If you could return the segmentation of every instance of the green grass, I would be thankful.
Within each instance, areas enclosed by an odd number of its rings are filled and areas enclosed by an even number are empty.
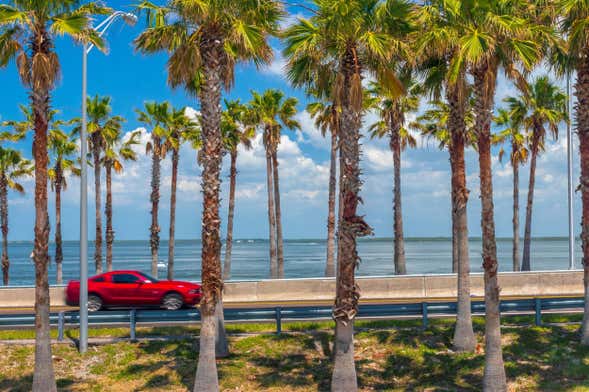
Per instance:
[[[430,320],[430,327],[422,329],[420,320],[393,321],[357,321],[355,353],[360,389],[366,391],[480,391],[484,360],[483,334],[484,328],[482,317],[475,317],[474,323],[479,345],[476,353],[458,354],[450,350],[453,327],[452,319]],[[221,389],[235,391],[328,391],[332,368],[333,322],[298,323],[284,323],[283,330],[288,332],[279,336],[273,334],[275,326],[271,324],[234,324],[226,326],[229,333],[258,333],[262,334],[231,336],[231,357],[218,360]],[[198,341],[190,336],[178,341],[142,341],[135,343],[126,341],[90,347],[87,353],[80,355],[72,345],[53,345],[54,364],[59,389],[70,391],[188,391],[192,389],[198,350]],[[511,391],[589,391],[589,349],[578,345],[578,325],[528,326],[534,317],[504,317],[502,330],[505,364]],[[32,346],[0,345],[0,391],[27,391],[31,388],[34,351]],[[155,327],[138,329],[138,336],[183,336],[198,334],[198,327]],[[129,331],[123,328],[91,329],[91,336],[112,337],[126,337]],[[0,331],[0,338],[27,338],[32,331]],[[551,316],[550,321],[564,324],[578,320],[578,316]]]

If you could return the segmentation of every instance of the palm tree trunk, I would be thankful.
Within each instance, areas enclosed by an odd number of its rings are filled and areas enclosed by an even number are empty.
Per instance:
[[[55,169],[55,211],[56,209],[55,218],[56,222],[55,243],[55,252],[56,274],[56,284],[62,284],[63,278],[63,264],[62,266],[63,258],[62,240],[61,223],[61,194],[63,179],[63,173],[61,163],[61,157],[58,157]]]
[[[170,208],[170,217],[169,236],[168,253],[167,276],[167,280],[173,280],[174,268],[174,259],[175,237],[175,221],[177,180],[179,157],[179,149],[173,149],[172,154],[172,172],[171,185]]]
[[[9,282],[9,271],[8,242],[7,238],[8,234],[8,208],[7,193],[8,191],[6,175],[3,171],[0,174],[0,222],[2,233],[2,269],[3,283],[6,287]]]
[[[513,261],[513,271],[520,271],[519,246],[519,166],[518,162],[512,160],[513,176],[513,217],[512,221],[513,225],[513,251],[512,255]],[[512,152],[514,148],[512,144]]]
[[[577,67],[577,79],[575,85],[575,94],[577,98],[576,112],[577,132],[580,144],[579,148],[581,169],[580,184],[582,204],[582,220],[581,224],[582,230],[581,234],[584,274],[584,315],[581,330],[581,344],[586,346],[589,345],[589,50],[585,50]]]
[[[523,255],[522,266],[522,271],[530,271],[531,269],[530,255],[531,249],[531,233],[532,215],[533,199],[535,184],[535,176],[537,156],[539,147],[539,141],[537,135],[539,134],[539,130],[535,128],[533,131],[531,151],[530,169],[528,193],[527,197],[526,214]]]
[[[276,219],[275,215],[276,211],[274,205],[273,171],[272,170],[272,158],[271,153],[267,150],[266,155],[267,185],[268,201],[269,232],[269,241],[270,263],[270,278],[275,279],[278,277],[278,268],[276,242]]]
[[[233,223],[235,203],[236,176],[237,174],[236,166],[237,154],[237,149],[235,149],[230,152],[231,161],[230,174],[230,186],[229,199],[228,212],[227,229],[226,246],[224,263],[223,274],[223,280],[225,281],[230,279],[231,275],[231,261],[232,249],[233,227]]]
[[[336,132],[332,130],[331,135],[330,169],[329,185],[328,208],[327,237],[327,251],[325,273],[326,278],[335,276],[335,265],[334,261],[335,255],[335,225],[336,221],[335,214],[335,203],[336,181],[336,174],[337,144],[337,136]]]
[[[284,276],[284,264],[283,241],[281,218],[280,192],[279,189],[279,178],[277,154],[275,149],[272,155],[274,188],[274,192],[276,215],[276,231],[277,253],[278,278],[283,280]]]
[[[158,222],[158,212],[160,195],[159,191],[160,185],[160,142],[159,137],[152,135],[153,139],[152,164],[151,193],[150,199],[152,206],[151,211],[150,242],[151,256],[152,260],[151,267],[151,273],[154,277],[158,278],[158,260],[159,240],[160,242],[159,234],[160,230]]]
[[[502,353],[500,323],[499,300],[499,289],[497,277],[498,266],[496,248],[493,197],[491,155],[491,135],[490,131],[497,70],[497,66],[489,66],[482,64],[475,69],[474,78],[476,121],[475,128],[478,138],[478,144],[480,179],[480,190],[482,209],[481,215],[482,237],[482,250],[484,274],[485,300],[485,363],[483,381],[483,391],[507,391],[507,384]]]
[[[390,147],[393,154],[394,176],[394,188],[393,192],[394,196],[393,204],[394,222],[394,266],[396,275],[403,275],[407,274],[406,266],[404,245],[403,224],[401,200],[401,153],[400,130],[401,122],[395,121],[391,121],[391,134]]]
[[[100,152],[101,148],[100,131],[95,131],[92,135],[92,147],[94,170],[95,192],[95,252],[94,256],[95,260],[95,273],[99,274],[103,272],[102,263],[102,229],[101,206],[101,181],[100,179],[101,175]]]
[[[331,386],[331,390],[335,392],[352,392],[358,389],[354,358],[354,338],[353,327],[360,294],[355,281],[355,270],[359,261],[356,245],[356,237],[370,234],[372,230],[357,213],[357,208],[360,201],[359,193],[361,187],[359,163],[360,159],[359,131],[361,127],[361,113],[355,109],[349,95],[353,83],[354,73],[358,78],[359,68],[354,47],[349,47],[343,60],[342,69],[343,77],[342,116],[340,138],[341,142],[340,146],[342,157],[340,192],[343,202],[341,219],[338,224],[338,270],[336,284],[336,296],[333,312],[333,316],[336,323],[334,353],[334,365]]]
[[[35,161],[35,222],[34,231],[35,235],[34,244],[35,278],[35,359],[32,390],[36,392],[51,392],[56,391],[56,385],[52,361],[52,353],[50,341],[49,298],[48,268],[49,260],[48,248],[50,229],[48,210],[48,194],[47,190],[48,178],[47,168],[48,164],[48,132],[49,91],[33,83],[31,98],[32,109],[34,120],[33,156]],[[52,43],[43,26],[31,41],[33,59],[37,53],[42,53],[47,56],[51,53]],[[33,82],[38,77],[33,73]]]
[[[451,136],[450,157],[452,172],[452,217],[453,239],[453,256],[455,256],[457,277],[457,315],[453,341],[455,351],[474,351],[476,344],[472,323],[470,291],[470,270],[467,217],[467,205],[469,193],[466,183],[465,160],[464,152],[466,131],[465,120],[466,97],[465,90],[464,73],[454,86],[447,86],[447,99],[450,109],[448,120],[448,127]]]
[[[106,183],[106,200],[105,205],[106,227],[105,237],[106,245],[106,271],[112,271],[113,250],[114,236],[114,232],[112,222],[112,161],[108,159],[105,163]]]
[[[203,296],[200,307],[202,322],[199,355],[194,387],[195,392],[219,391],[217,370],[215,356],[215,341],[218,334],[216,311],[221,298],[222,288],[220,257],[221,249],[219,208],[220,200],[220,176],[222,153],[222,144],[220,127],[221,119],[221,78],[224,55],[224,44],[218,31],[211,27],[209,31],[203,31],[201,38],[200,45],[203,73],[203,80],[199,94],[201,104],[203,153],[202,166],[203,215],[202,220],[202,282]]]

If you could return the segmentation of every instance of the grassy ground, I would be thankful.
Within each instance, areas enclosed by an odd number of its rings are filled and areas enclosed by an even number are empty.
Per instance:
[[[360,387],[365,391],[480,391],[484,358],[482,319],[476,318],[475,325],[480,345],[475,354],[456,354],[449,350],[452,334],[452,320],[434,320],[427,330],[420,329],[418,321],[358,322],[355,351]],[[192,391],[198,347],[197,339],[189,338],[173,342],[157,341],[123,342],[92,347],[81,357],[71,345],[55,345],[53,349],[55,370],[60,391]],[[221,389],[228,391],[328,391],[331,370],[332,323],[286,323],[283,329],[290,332],[281,335],[265,334],[231,336],[232,356],[218,361]],[[578,345],[577,325],[556,325],[541,327],[524,326],[531,318],[504,318],[503,339],[507,374],[511,391],[589,391],[589,349]],[[29,391],[32,379],[33,346],[0,345],[0,391]],[[197,334],[197,328],[168,327],[139,329],[138,337]],[[272,332],[272,324],[228,325],[229,333]],[[91,330],[91,336],[127,337],[128,330],[121,329]],[[30,331],[0,331],[0,339],[32,337]],[[579,317],[552,317],[551,322],[568,322]]]

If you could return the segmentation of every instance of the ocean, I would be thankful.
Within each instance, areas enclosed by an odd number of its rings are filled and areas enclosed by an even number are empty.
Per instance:
[[[451,272],[451,240],[447,238],[407,238],[405,243],[407,270],[408,274],[435,274]],[[326,241],[322,239],[304,239],[299,240],[284,240],[284,269],[286,278],[299,278],[322,277],[324,272],[326,252]],[[234,241],[232,256],[232,280],[254,280],[265,279],[269,277],[268,241],[261,239],[240,239]],[[357,276],[384,276],[393,275],[393,241],[389,238],[371,238],[359,240],[358,251],[362,260],[357,272]],[[532,242],[532,256],[531,261],[533,270],[561,270],[568,269],[568,243],[566,238],[534,238]],[[113,250],[113,269],[134,269],[150,273],[151,258],[148,241],[116,241]],[[29,256],[32,250],[32,242],[24,241],[9,242],[10,270],[10,285],[34,285],[34,266]],[[175,248],[175,279],[196,281],[200,280],[200,240],[177,240]],[[64,257],[63,266],[64,282],[79,278],[79,243],[75,241],[65,241],[63,248]],[[500,271],[509,271],[512,267],[512,243],[510,238],[497,239],[497,247]],[[481,239],[470,239],[470,260],[472,272],[482,272],[481,249]],[[54,244],[50,248],[51,262],[49,270],[50,284],[55,284]],[[166,264],[168,243],[164,239],[161,243],[159,254],[160,262]],[[577,240],[575,254],[575,268],[581,268],[581,254],[580,241]],[[94,273],[93,243],[89,242],[89,275]],[[159,271],[159,278],[166,278],[165,264]]]

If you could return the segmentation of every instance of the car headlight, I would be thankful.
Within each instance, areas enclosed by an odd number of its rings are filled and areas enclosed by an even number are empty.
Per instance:
[[[198,294],[202,291],[199,289],[193,289],[189,291],[189,294]]]

